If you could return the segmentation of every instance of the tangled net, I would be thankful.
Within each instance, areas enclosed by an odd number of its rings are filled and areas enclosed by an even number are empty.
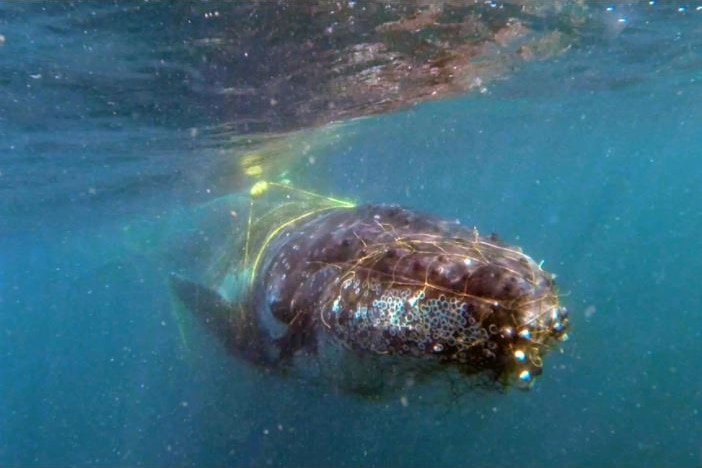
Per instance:
[[[476,230],[470,230],[470,235],[447,239],[444,234],[401,234],[383,225],[387,240],[364,244],[365,256],[340,265],[338,285],[321,309],[321,321],[351,347],[370,350],[379,354],[422,356],[435,356],[440,362],[458,364],[464,373],[470,374],[488,371],[500,382],[530,386],[543,367],[542,356],[553,343],[567,337],[567,311],[560,306],[552,275],[543,271],[533,260],[517,248],[504,246],[496,241],[480,237]],[[452,234],[465,234],[469,230],[455,229]]]
[[[349,350],[379,356],[409,357],[457,367],[463,374],[484,374],[501,383],[529,387],[543,369],[543,356],[552,345],[567,338],[567,310],[561,306],[553,278],[519,248],[506,245],[494,238],[480,236],[477,230],[392,206],[356,206],[351,202],[324,197],[281,184],[259,183],[253,187],[247,228],[233,237],[240,254],[220,263],[223,271],[245,271],[248,287],[241,300],[242,312],[254,321],[258,305],[250,301],[256,287],[271,291],[276,281],[280,292],[271,301],[278,319],[290,328],[319,326]],[[327,272],[322,283],[310,280],[320,271]],[[305,293],[304,307],[295,305],[301,294]]]

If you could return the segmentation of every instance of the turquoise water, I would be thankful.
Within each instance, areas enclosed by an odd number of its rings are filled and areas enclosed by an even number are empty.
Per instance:
[[[395,113],[361,119],[337,147],[304,162],[302,185],[366,202],[392,202],[454,218],[518,244],[556,274],[572,319],[571,340],[547,358],[544,374],[530,392],[476,393],[454,402],[372,401],[264,374],[226,355],[196,326],[183,342],[166,283],[173,265],[197,267],[222,228],[203,204],[239,189],[234,151],[222,151],[221,140],[191,130],[223,123],[204,96],[173,94],[179,85],[164,86],[145,72],[135,73],[126,64],[166,52],[152,43],[131,46],[112,39],[114,25],[104,24],[84,36],[78,24],[60,22],[67,11],[23,13],[17,3],[0,7],[0,167],[0,465],[117,465],[564,466],[689,466],[702,464],[702,375],[699,364],[702,299],[697,279],[702,267],[699,232],[702,227],[702,105],[702,13],[692,3],[649,9],[646,2],[626,9],[628,27],[622,31],[593,28],[582,44],[557,59],[529,64],[480,93],[421,104]]]

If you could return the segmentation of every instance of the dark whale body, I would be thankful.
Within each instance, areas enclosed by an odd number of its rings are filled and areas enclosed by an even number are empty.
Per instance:
[[[560,306],[553,278],[518,248],[507,246],[492,237],[482,238],[477,231],[442,219],[393,206],[367,205],[322,209],[285,224],[270,233],[253,264],[244,291],[235,301],[227,301],[217,292],[174,275],[171,285],[182,302],[214,333],[230,352],[265,367],[300,371],[305,375],[335,381],[351,388],[379,382],[408,373],[419,379],[449,368],[467,376],[480,375],[490,381],[528,387],[542,370],[542,356],[553,343],[565,338],[568,322],[566,309]]]

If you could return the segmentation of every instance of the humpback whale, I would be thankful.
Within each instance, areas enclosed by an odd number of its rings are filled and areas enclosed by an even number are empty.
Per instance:
[[[529,388],[543,369],[543,357],[555,344],[567,338],[568,312],[559,299],[554,277],[518,248],[452,221],[392,205],[359,205],[314,195],[294,203],[287,197],[258,216],[254,213],[254,200],[259,193],[274,188],[288,189],[276,184],[255,185],[247,228],[232,238],[230,249],[236,252],[220,266],[220,274],[206,285],[173,274],[170,283],[176,296],[230,353],[256,365],[317,380],[331,381],[346,389],[364,391],[371,388],[381,392],[397,387],[406,375],[421,381],[449,372],[501,387]]]

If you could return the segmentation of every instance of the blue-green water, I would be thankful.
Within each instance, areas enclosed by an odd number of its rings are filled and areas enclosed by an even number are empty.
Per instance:
[[[547,358],[543,376],[530,392],[476,393],[453,403],[419,403],[411,399],[374,402],[268,375],[227,356],[206,333],[193,326],[185,346],[174,315],[166,278],[174,264],[186,264],[208,247],[202,204],[242,187],[234,183],[232,153],[189,129],[222,123],[206,104],[189,95],[186,109],[156,81],[111,68],[111,52],[116,67],[163,50],[115,42],[110,28],[88,32],[53,27],[66,11],[18,13],[18,4],[0,7],[0,165],[0,465],[220,465],[461,466],[465,465],[582,466],[690,466],[702,464],[702,374],[700,370],[702,315],[700,232],[702,225],[702,11],[689,4],[649,9],[645,3],[627,9],[629,27],[616,35],[603,31],[558,59],[530,64],[490,86],[487,93],[461,96],[355,122],[352,138],[304,164],[302,185],[367,202],[391,202],[461,220],[516,243],[555,272],[572,316],[571,340]]]

